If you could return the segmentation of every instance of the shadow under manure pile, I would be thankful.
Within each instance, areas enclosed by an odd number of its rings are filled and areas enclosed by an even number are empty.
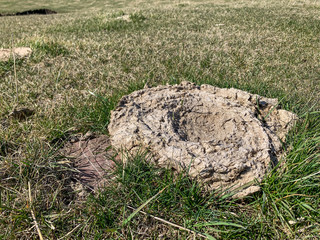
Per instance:
[[[14,16],[31,15],[44,15],[53,14],[57,14],[57,12],[49,9],[37,9],[33,10],[29,10],[15,13],[7,14],[0,13],[0,17],[7,16]]]

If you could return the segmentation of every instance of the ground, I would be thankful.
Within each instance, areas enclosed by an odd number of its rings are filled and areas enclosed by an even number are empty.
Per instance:
[[[105,238],[124,239],[157,239],[161,237],[169,239],[186,239],[207,237],[213,239],[317,239],[320,231],[319,218],[319,173],[320,125],[319,121],[320,63],[320,5],[318,1],[232,1],[93,1],[57,1],[45,4],[35,0],[27,1],[14,0],[0,3],[2,13],[12,13],[33,9],[50,8],[59,14],[0,17],[0,48],[31,47],[33,52],[30,58],[0,62],[0,192],[0,239],[32,239],[42,237],[48,239],[101,239]],[[242,200],[231,200],[228,196],[203,192],[201,184],[188,179],[185,175],[177,176],[166,170],[159,170],[146,163],[147,152],[132,156],[131,164],[124,166],[119,165],[109,186],[98,194],[79,199],[73,187],[75,166],[60,151],[74,136],[83,135],[90,131],[98,135],[108,135],[107,129],[110,113],[122,96],[148,85],[170,84],[179,83],[185,80],[199,84],[206,83],[220,87],[234,87],[267,97],[279,98],[282,107],[298,114],[301,120],[289,134],[283,146],[287,155],[261,184],[261,192]],[[13,117],[12,113],[20,109],[28,109],[33,113],[22,119]],[[141,210],[152,215],[148,217],[141,212],[134,212],[131,208],[145,207]],[[157,218],[171,222],[160,222]]]

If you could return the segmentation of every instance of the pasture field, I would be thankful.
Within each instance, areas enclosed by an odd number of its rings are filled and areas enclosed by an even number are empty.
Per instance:
[[[157,1],[138,0],[108,1],[74,0],[68,1],[0,0],[0,13],[10,13],[32,9],[47,8],[54,10],[59,14],[0,17],[0,48],[27,46],[32,48],[33,52],[30,58],[21,60],[15,59],[0,63],[0,239],[208,239],[319,239],[320,231],[320,2],[315,0],[267,1],[244,0],[190,1]],[[201,184],[188,178],[186,174],[174,175],[169,170],[157,169],[147,161],[150,156],[143,152],[131,157],[128,166],[117,166],[113,177],[107,180],[111,183],[99,192],[81,198],[74,186],[72,159],[67,159],[58,151],[75,135],[93,132],[97,135],[108,134],[107,127],[111,111],[122,96],[149,85],[174,84],[186,80],[200,84],[205,83],[221,87],[233,87],[268,97],[278,98],[283,108],[295,112],[300,118],[283,144],[285,156],[260,184],[261,192],[237,201],[225,195],[204,192]],[[23,119],[12,117],[11,111],[22,108],[32,109],[35,113]],[[133,211],[140,206],[144,207],[138,211]]]

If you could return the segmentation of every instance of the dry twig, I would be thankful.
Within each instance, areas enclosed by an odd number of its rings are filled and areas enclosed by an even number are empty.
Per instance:
[[[31,188],[30,182],[28,182],[28,187],[29,197],[29,201],[31,213],[32,217],[34,221],[35,226],[37,230],[40,240],[43,240],[43,236],[42,235],[36,219],[35,216],[33,209],[32,203]]]
[[[139,212],[150,217],[154,218],[154,219],[169,225],[180,229],[196,235],[202,237],[206,239],[208,239],[208,237],[198,232],[181,226],[176,224],[155,216],[147,213],[141,210]],[[126,206],[130,209],[134,211],[136,210],[136,209],[130,206]]]

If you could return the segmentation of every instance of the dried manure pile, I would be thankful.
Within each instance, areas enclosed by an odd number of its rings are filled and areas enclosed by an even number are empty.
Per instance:
[[[32,53],[32,52],[31,48],[27,47],[16,47],[18,48],[9,49],[5,49],[1,48],[0,51],[0,62],[4,62],[9,60],[12,56],[12,58],[14,57],[17,59],[25,58],[29,57]]]
[[[111,136],[111,144],[117,149],[126,149],[133,153],[144,147],[150,150],[154,156],[153,160],[159,167],[171,167],[178,171],[188,170],[190,176],[206,182],[210,189],[233,190],[237,193],[233,197],[242,197],[255,192],[259,190],[259,186],[255,185],[256,181],[261,181],[269,168],[276,163],[281,153],[281,141],[297,118],[295,114],[279,108],[277,99],[266,98],[235,89],[223,89],[208,85],[198,86],[189,82],[184,82],[179,85],[169,86],[162,86],[140,90],[122,98],[116,109],[112,112],[109,127],[109,132]]]

